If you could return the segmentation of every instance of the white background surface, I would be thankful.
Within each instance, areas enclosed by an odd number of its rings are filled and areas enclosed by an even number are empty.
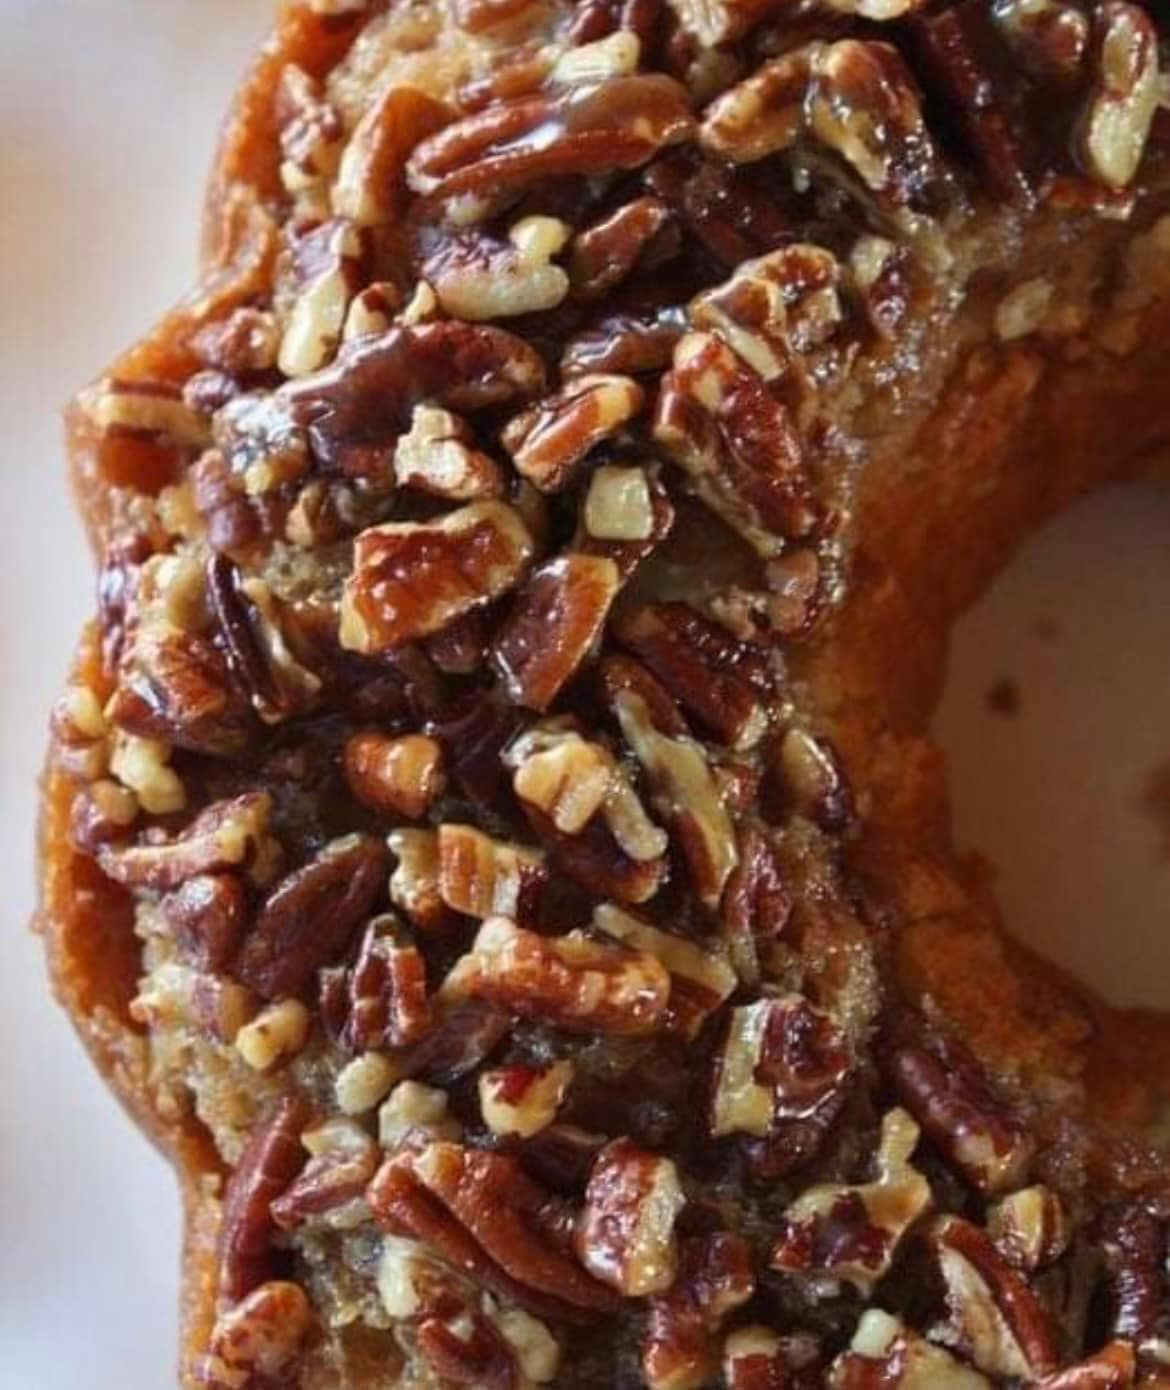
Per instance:
[[[162,1390],[173,1381],[178,1218],[169,1174],[104,1092],[44,988],[38,943],[24,929],[32,905],[34,781],[42,752],[45,718],[92,591],[91,573],[65,491],[57,410],[70,393],[184,290],[193,263],[200,189],[225,103],[270,12],[264,0],[0,0],[0,490],[0,828],[5,879],[0,934],[0,1386],[47,1390]],[[955,758],[960,840],[989,851],[1000,865],[1008,914],[1026,934],[1124,1000],[1170,1005],[1163,943],[1170,926],[1170,775],[1164,771],[1161,821],[1143,809],[1153,772],[1170,764],[1170,494],[1150,490],[1097,500],[1036,542],[963,628],[942,725]],[[985,692],[1003,675],[1020,685],[1020,713],[1013,718],[988,713]],[[1036,632],[1042,619],[1057,621],[1056,637]]]

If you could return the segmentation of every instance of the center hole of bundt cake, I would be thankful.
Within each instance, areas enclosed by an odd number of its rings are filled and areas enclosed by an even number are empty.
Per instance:
[[[954,629],[950,671],[934,729],[948,754],[955,840],[959,848],[979,850],[992,864],[1006,921],[1013,934],[1117,1004],[1170,1009],[1170,488],[1144,485],[1098,493],[1039,531]]]

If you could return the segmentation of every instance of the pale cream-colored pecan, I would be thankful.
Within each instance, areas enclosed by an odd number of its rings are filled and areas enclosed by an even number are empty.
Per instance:
[[[339,346],[350,300],[360,287],[366,248],[360,230],[349,219],[339,218],[326,223],[301,238],[294,252],[298,289],[281,342],[278,358],[279,369],[288,377],[304,377],[327,364]]]
[[[328,842],[313,859],[280,881],[268,895],[251,924],[233,971],[240,980],[266,999],[305,995],[319,968],[340,953],[385,892],[387,857],[383,844],[371,836],[351,835]]]
[[[597,643],[621,583],[617,565],[607,557],[570,552],[540,564],[527,578],[507,619],[497,633],[492,648],[492,658],[502,677],[511,702],[544,713],[587,659]]]
[[[628,689],[617,692],[612,702],[626,741],[644,769],[650,786],[652,803],[682,847],[696,892],[706,907],[717,908],[725,885],[739,858],[733,828],[708,761],[700,745],[688,737],[663,735],[655,726],[651,710],[643,696]]]
[[[340,116],[325,96],[321,82],[296,64],[287,64],[281,73],[275,100],[275,108],[282,159],[281,178],[287,192],[297,194],[327,182],[335,174],[341,154],[344,131]]]
[[[623,27],[602,38],[567,49],[557,60],[551,69],[548,80],[551,84],[564,86],[580,83],[589,83],[632,75],[638,67],[641,45],[638,35]]]
[[[434,739],[422,734],[406,734],[394,737],[370,731],[352,735],[345,743],[342,760],[347,783],[354,796],[365,805],[383,814],[403,816],[413,820],[421,819],[446,785],[442,746]]]
[[[1107,0],[1095,10],[1094,55],[1094,84],[1081,119],[1076,148],[1083,164],[1092,177],[1111,189],[1123,189],[1131,182],[1139,166],[1159,101],[1158,39],[1153,20],[1143,7],[1123,0]]]
[[[741,265],[729,280],[697,296],[689,308],[694,326],[717,333],[768,382],[794,375],[803,383],[806,373],[801,357],[824,344],[836,331],[843,317],[838,291],[841,270],[833,254],[812,244],[796,243]]]
[[[576,84],[559,90],[498,104],[454,123],[417,145],[407,164],[407,177],[414,190],[448,199],[468,195],[487,196],[508,193],[550,176],[591,175],[641,166],[659,150],[687,139],[694,128],[685,89],[668,77],[650,75],[613,78],[609,81]]]
[[[567,244],[571,228],[559,219],[535,214],[522,219],[511,228],[506,241],[475,230],[459,232],[445,240],[423,263],[423,273],[447,315],[467,321],[479,322],[554,309],[569,292],[569,274],[552,260]]]
[[[848,781],[833,749],[827,740],[815,736],[803,729],[794,726],[787,730],[777,749],[776,767],[791,810],[827,830],[839,830],[849,823],[854,813],[853,800]]]
[[[106,378],[81,394],[80,405],[89,421],[104,432],[136,436],[175,448],[196,450],[206,447],[211,441],[207,421],[183,402],[180,388],[165,382]]]
[[[665,250],[665,230],[673,224],[670,211],[662,201],[649,195],[624,203],[620,208],[577,233],[570,248],[569,273],[575,298],[585,300],[601,299],[617,285],[628,278],[638,265],[658,251]]]
[[[1013,341],[1036,332],[1043,325],[1050,306],[1054,289],[1052,282],[1043,277],[1032,277],[1017,285],[1002,298],[996,307],[995,318],[995,332],[1002,341]]]
[[[113,738],[109,756],[110,770],[119,785],[134,795],[142,810],[152,815],[164,815],[183,810],[187,804],[184,783],[169,764],[174,749],[160,739],[138,737],[118,731]]]
[[[347,344],[358,338],[381,335],[392,327],[395,314],[402,306],[402,295],[396,286],[387,281],[378,281],[366,286],[351,300],[343,328],[342,341]]]
[[[470,825],[445,823],[438,827],[439,891],[443,902],[454,911],[483,919],[499,916],[525,921],[536,913],[540,894],[549,876],[544,851],[496,839]]]
[[[462,1127],[457,1117],[450,1113],[448,1093],[407,1078],[395,1085],[378,1111],[378,1135],[380,1146],[389,1151],[405,1147],[420,1148],[433,1141],[456,1141],[462,1137]]]
[[[197,1382],[209,1390],[246,1390],[255,1385],[283,1380],[299,1354],[312,1322],[312,1310],[305,1292],[295,1283],[273,1280],[259,1285],[239,1302],[222,1313],[212,1328],[207,1351],[196,1370]]]
[[[919,1136],[918,1127],[906,1112],[897,1108],[885,1114],[876,1162],[878,1173],[873,1181],[859,1186],[817,1185],[806,1190],[787,1208],[779,1236],[769,1257],[772,1268],[800,1276],[826,1277],[850,1283],[865,1295],[888,1270],[906,1232],[932,1205],[931,1185],[909,1161]]]
[[[341,1113],[346,1116],[360,1116],[369,1113],[383,1101],[401,1075],[400,1067],[386,1055],[378,1052],[367,1052],[351,1059],[338,1072],[334,1082],[334,1097]]]
[[[557,492],[569,485],[590,450],[620,430],[640,411],[644,402],[644,389],[630,377],[600,374],[573,377],[559,391],[510,421],[503,432],[502,441],[512,455],[517,471],[544,492]]]
[[[501,501],[482,501],[465,506],[432,522],[388,523],[365,530],[356,539],[354,571],[346,581],[341,604],[340,642],[344,648],[366,653],[385,651],[440,630],[456,618],[502,595],[518,583],[532,556],[535,544],[519,513]]]
[[[871,327],[883,338],[891,339],[908,310],[911,294],[909,279],[910,255],[908,248],[881,236],[866,234],[857,239],[850,251],[848,263],[849,283],[855,297],[859,300]]]
[[[785,1390],[789,1379],[780,1336],[769,1328],[758,1324],[751,1324],[737,1329],[728,1335],[723,1344],[722,1361],[723,1380],[728,1390]]]
[[[379,1149],[370,1135],[352,1119],[333,1117],[302,1132],[301,1141],[311,1156],[303,1170],[271,1205],[272,1218],[280,1229],[290,1231],[310,1225],[336,1229],[358,1224],[368,1216],[361,1198],[377,1167]]]
[[[636,655],[673,693],[679,702],[722,743],[739,750],[754,746],[767,730],[767,712],[761,696],[771,690],[771,680],[762,651],[739,641],[684,602],[648,604],[625,613],[614,626],[618,641]]]
[[[255,792],[208,805],[187,827],[172,839],[155,832],[141,843],[126,848],[104,847],[98,855],[104,871],[118,882],[137,888],[169,890],[196,876],[236,868],[262,876],[271,871],[274,857],[274,844],[268,832],[272,803],[269,793]]]
[[[553,1122],[571,1084],[574,1070],[571,1061],[558,1061],[541,1065],[511,1064],[484,1071],[478,1078],[478,1093],[484,1122],[493,1133],[529,1138]]]
[[[798,539],[810,533],[818,520],[818,509],[806,473],[802,448],[787,408],[769,393],[763,379],[724,343],[712,334],[690,333],[675,348],[672,370],[663,378],[653,429],[654,437],[690,479],[699,497],[767,557],[782,549],[782,538]]]
[[[1033,1138],[1003,1100],[998,1097],[976,1059],[961,1044],[924,1024],[917,1026],[909,1021],[902,1035],[885,1054],[884,1063],[898,1095],[942,1153],[981,1193],[994,1195],[1018,1186],[1025,1179],[1035,1146]]]
[[[520,800],[536,807],[548,816],[557,830],[568,835],[579,834],[605,803],[615,778],[616,765],[612,755],[604,745],[584,739],[569,720],[547,720],[527,730],[509,746],[504,755],[505,764],[513,770],[513,788]]]
[[[1009,1194],[990,1207],[987,1217],[988,1232],[999,1251],[1015,1266],[1029,1272],[1045,1267],[1059,1258],[1067,1248],[1071,1232],[1063,1204],[1057,1193],[1048,1187],[1038,1184]]]
[[[645,468],[604,464],[592,472],[583,510],[583,522],[588,535],[596,539],[622,542],[647,540],[654,534],[655,522],[649,478]]]
[[[390,833],[386,840],[397,861],[390,880],[389,891],[391,902],[400,909],[413,925],[425,932],[439,930],[444,924],[448,914],[439,890],[439,853],[437,832],[430,829],[399,829]]]
[[[505,480],[503,469],[496,460],[474,447],[474,435],[466,422],[450,411],[420,403],[414,407],[409,430],[398,439],[394,456],[395,477],[400,486],[414,488],[445,499],[463,501],[500,496],[504,492]]]
[[[749,827],[741,831],[739,839],[739,862],[727,882],[720,908],[720,933],[740,980],[749,987],[758,984],[762,973],[761,964],[787,927],[792,913],[792,897],[785,885],[775,847],[770,837],[760,827]]]
[[[682,1240],[677,1278],[669,1290],[651,1300],[642,1347],[642,1371],[649,1390],[702,1390],[719,1372],[719,1332],[728,1315],[749,1300],[755,1288],[750,1249],[742,1238],[724,1232]],[[756,1390],[769,1390],[766,1383]]]
[[[849,1349],[838,1356],[829,1370],[828,1383],[830,1390],[874,1390],[878,1386],[892,1390],[990,1390],[990,1383],[985,1377],[956,1359],[941,1347],[932,1344],[889,1313],[876,1308],[865,1311],[857,1325]]]
[[[1047,1309],[1023,1275],[1006,1262],[985,1231],[959,1216],[942,1216],[934,1221],[926,1237],[945,1291],[947,1318],[934,1332],[935,1339],[955,1347],[980,1370],[993,1377],[1019,1377],[1029,1382],[1055,1371],[1060,1363],[1054,1329]]]
[[[647,952],[603,944],[576,932],[560,937],[545,937],[521,929],[505,918],[493,918],[480,927],[471,951],[456,962],[440,990],[445,998],[480,998],[503,1006],[522,1016],[541,1019],[569,1031],[636,1036],[659,1031],[665,1024],[671,984],[669,974],[659,961]]]
[[[297,1054],[306,1043],[311,1025],[311,1016],[305,1005],[296,999],[284,999],[266,1005],[247,1023],[239,1029],[234,1041],[235,1050],[248,1066],[257,1071],[268,1071]]]
[[[1042,80],[1076,81],[1080,75],[1089,46],[1091,27],[1086,12],[1066,0],[998,0],[990,13],[1017,58],[1032,75]]]
[[[332,193],[334,212],[364,227],[385,224],[399,211],[404,196],[403,175],[410,152],[417,144],[449,122],[454,113],[448,106],[416,87],[391,82],[365,110],[345,146]]]
[[[631,913],[611,904],[603,904],[595,909],[593,921],[599,930],[631,947],[645,951],[657,958],[671,975],[671,989],[667,1011],[667,1029],[690,1039],[696,1037],[706,1021],[732,993],[737,985],[737,977],[719,943],[704,947],[694,941],[663,931]]]
[[[686,1202],[673,1161],[640,1148],[626,1137],[610,1143],[597,1155],[586,1186],[584,1205],[577,1219],[574,1240],[576,1251],[584,1266],[597,1278],[629,1298],[665,1292],[675,1281],[678,1262],[678,1244],[674,1229],[675,1221]]]

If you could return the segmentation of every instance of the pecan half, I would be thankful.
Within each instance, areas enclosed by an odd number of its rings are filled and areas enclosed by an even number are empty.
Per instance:
[[[928,1242],[944,1285],[948,1312],[943,1339],[960,1349],[981,1370],[995,1377],[1017,1376],[1029,1381],[1055,1371],[1060,1363],[1054,1332],[1047,1309],[1023,1276],[1006,1262],[984,1230],[961,1218],[947,1215],[936,1219],[928,1234]]]
[[[589,374],[572,377],[559,391],[510,421],[500,437],[513,458],[517,471],[543,492],[554,493],[566,488],[590,450],[613,435],[640,412],[646,396],[641,386],[629,376]]]
[[[567,339],[559,366],[565,379],[591,373],[614,373],[630,375],[660,371],[670,364],[674,348],[684,332],[680,314],[676,311],[643,316],[626,313],[609,314]]]
[[[1167,1294],[1166,1264],[1168,1245],[1165,1224],[1146,1207],[1135,1205],[1108,1208],[1101,1218],[1098,1239],[1104,1260],[1106,1290],[1109,1306],[1109,1324],[1111,1336],[1140,1345],[1153,1340],[1157,1336]]]
[[[578,933],[550,939],[518,928],[505,918],[495,918],[482,925],[470,953],[460,959],[445,980],[441,992],[445,998],[480,998],[503,1006],[524,1017],[538,1018],[567,1031],[636,1036],[651,1033],[664,1026],[670,991],[670,975],[658,960],[644,951],[625,949],[593,941]]]
[[[220,1298],[232,1303],[243,1298],[272,1275],[274,1258],[271,1242],[274,1226],[270,1205],[284,1192],[303,1167],[306,1157],[299,1136],[307,1117],[307,1103],[299,1096],[286,1096],[259,1120],[230,1176],[224,1192],[217,1248],[217,1287]]]
[[[377,1167],[378,1149],[372,1138],[353,1120],[333,1118],[302,1133],[300,1141],[310,1156],[302,1171],[270,1206],[271,1219],[281,1230],[292,1231],[313,1223],[338,1228],[365,1217],[363,1194]]]
[[[408,181],[415,190],[442,198],[510,192],[550,176],[593,175],[644,165],[660,149],[687,139],[693,127],[685,89],[668,77],[652,75],[617,78],[601,83],[588,83],[495,105],[446,127],[417,146],[407,164]]]
[[[673,1161],[642,1149],[626,1138],[613,1141],[600,1151],[593,1165],[586,1188],[584,1206],[577,1220],[574,1241],[580,1260],[595,1277],[630,1298],[663,1292],[673,1284],[677,1273],[677,1243],[674,1231],[675,1220],[686,1202]]]
[[[571,680],[596,644],[621,581],[617,565],[607,557],[569,553],[547,561],[532,572],[517,597],[516,603],[493,643],[492,655],[512,702],[543,713],[552,704],[567,682]]]
[[[805,117],[804,105],[812,74],[812,59],[823,49],[823,45],[804,46],[763,64],[747,78],[716,98],[704,112],[699,138],[704,148],[735,163],[751,163],[793,146],[803,133]]]
[[[884,1065],[900,1098],[922,1126],[928,1137],[981,1193],[994,1194],[1019,1185],[1025,1176],[1035,1148],[1032,1139],[1004,1102],[997,1097],[976,1059],[961,1044],[924,1025],[895,1042],[887,1053]]]
[[[810,534],[818,519],[818,509],[805,471],[803,452],[786,408],[769,393],[761,377],[717,337],[693,332],[682,339],[675,350],[672,370],[664,376],[653,427],[653,436],[690,479],[699,498],[767,556],[780,550],[780,537],[796,539]]]
[[[99,848],[98,858],[104,872],[115,881],[136,888],[164,891],[177,888],[191,878],[240,868],[262,879],[273,861],[275,842],[267,835],[272,803],[269,793],[255,792],[210,804],[186,828],[172,839],[152,831],[140,844],[122,848],[106,845]]]
[[[1140,6],[1120,0],[1108,0],[1095,10],[1094,59],[1094,84],[1086,105],[1077,142],[1078,155],[1091,176],[1111,189],[1123,189],[1137,172],[1158,104],[1159,75],[1157,31],[1149,14]]]
[[[959,1362],[944,1349],[929,1342],[888,1313],[879,1309],[869,1309],[862,1316],[854,1333],[850,1349],[836,1358],[829,1371],[828,1383],[831,1390],[931,1390],[937,1386],[952,1390],[990,1390],[990,1382],[982,1375]]]
[[[750,1249],[741,1237],[722,1232],[681,1240],[677,1279],[669,1291],[651,1300],[642,1347],[642,1372],[650,1390],[699,1390],[717,1375],[719,1367],[719,1330],[729,1314],[749,1300],[755,1288]]]
[[[85,414],[94,427],[108,434],[127,435],[185,450],[196,450],[210,443],[206,421],[183,402],[179,388],[168,382],[106,378],[81,394],[80,403]]]
[[[427,1035],[433,1023],[427,991],[426,964],[418,948],[409,942],[392,915],[373,919],[367,928],[348,978],[349,1008],[344,1038],[352,1051],[359,1052],[380,1048],[409,1046]]]
[[[470,999],[458,1002],[442,1011],[432,1032],[400,1060],[401,1072],[407,1076],[418,1077],[436,1085],[449,1085],[473,1071],[487,1059],[510,1030],[511,1020],[506,1012],[482,1000]]]
[[[461,1308],[454,1315],[425,1317],[417,1328],[417,1347],[430,1368],[444,1385],[469,1387],[469,1390],[514,1390],[518,1382],[518,1372],[512,1348],[488,1317],[477,1310]]]
[[[557,218],[535,215],[523,218],[510,229],[507,241],[478,230],[464,230],[447,236],[423,263],[422,271],[446,314],[472,323],[556,309],[569,292],[569,274],[552,260],[563,248],[570,234],[569,226]]]
[[[909,1162],[918,1138],[918,1129],[906,1111],[894,1110],[885,1115],[877,1158],[878,1177],[862,1187],[825,1185],[809,1188],[787,1208],[779,1237],[769,1257],[772,1268],[796,1275],[818,1275],[841,1279],[866,1294],[888,1270],[907,1230],[932,1204],[930,1184]]]
[[[533,554],[534,542],[519,513],[501,501],[482,501],[449,513],[433,522],[388,523],[362,531],[355,543],[355,570],[347,580],[342,596],[340,638],[344,648],[365,653],[380,652],[439,631],[452,621],[500,596],[518,583]]]
[[[849,784],[835,751],[827,739],[820,738],[794,725],[786,731],[778,746],[775,765],[781,781],[788,809],[810,820],[824,830],[831,832],[843,829],[853,819],[854,805]]]
[[[650,196],[643,196],[625,204],[614,212],[578,233],[571,244],[569,256],[569,273],[574,295],[579,299],[590,300],[602,298],[634,272],[639,263],[657,259],[655,251],[671,221],[670,211],[663,202]]]
[[[444,903],[455,911],[482,919],[499,915],[526,921],[538,914],[540,893],[549,876],[542,851],[494,839],[471,825],[445,823],[438,828],[439,892]]]
[[[1072,1366],[1031,1382],[1032,1390],[1129,1390],[1134,1384],[1137,1365],[1134,1349],[1127,1342],[1113,1341],[1092,1355]]]
[[[305,994],[319,968],[342,951],[385,889],[388,860],[383,844],[369,836],[352,835],[330,842],[312,861],[283,879],[271,892],[256,915],[233,970],[239,979],[266,999]]]
[[[353,735],[346,741],[343,752],[343,767],[350,790],[361,803],[385,815],[398,815],[414,820],[422,818],[445,786],[442,746],[434,739],[417,733],[391,737],[370,731]]]
[[[401,208],[405,191],[403,184],[407,160],[412,149],[423,139],[434,134],[453,117],[452,109],[417,87],[401,83],[389,83],[378,98],[367,107],[346,143],[332,192],[333,207],[337,213],[354,221],[358,226],[374,226],[390,222]]]
[[[313,1321],[310,1303],[302,1288],[294,1283],[274,1280],[260,1284],[238,1303],[221,1314],[211,1330],[207,1352],[196,1369],[196,1382],[210,1390],[241,1390],[284,1382]]]
[[[758,984],[761,974],[761,957],[785,932],[792,915],[792,897],[784,883],[775,849],[766,834],[756,826],[741,831],[739,842],[739,862],[727,880],[720,908],[720,932],[740,980],[746,985]]]

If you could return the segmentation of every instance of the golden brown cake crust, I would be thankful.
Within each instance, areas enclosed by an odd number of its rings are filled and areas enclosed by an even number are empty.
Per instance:
[[[838,757],[860,816],[843,854],[849,880],[866,901],[855,920],[811,922],[804,947],[809,978],[849,994],[872,967],[883,970],[889,995],[960,1036],[1045,1146],[1051,1174],[1066,1164],[1119,1197],[1136,1194],[1160,1212],[1169,1197],[1164,1161],[1151,1147],[1170,1086],[1170,1037],[1160,1020],[1117,1016],[1004,935],[983,865],[957,857],[949,838],[943,764],[926,728],[942,677],[948,625],[1035,526],[1095,486],[1157,472],[1170,435],[1163,385],[1170,371],[1170,282],[1146,296],[1105,295],[1075,333],[1011,340],[976,332],[1003,293],[1002,274],[973,284],[961,321],[972,346],[953,350],[954,317],[939,313],[917,341],[918,368],[887,393],[868,381],[891,423],[863,429],[867,457],[855,478],[840,536],[849,571],[842,597],[810,640],[789,654],[792,689]],[[55,990],[95,1061],[131,1114],[176,1165],[185,1207],[182,1374],[197,1385],[222,1299],[221,1198],[231,1167],[194,1109],[173,1103],[152,1076],[150,1026],[130,1014],[143,968],[131,896],[73,844],[69,825],[79,780],[60,755],[66,741],[58,728],[43,783],[39,914]],[[302,4],[284,4],[274,35],[252,69],[225,127],[205,210],[202,271],[196,290],[107,372],[110,379],[182,384],[200,364],[191,342],[198,329],[267,294],[278,273],[284,205],[275,92],[289,63],[323,79],[369,20],[365,13],[318,15]],[[174,465],[151,442],[99,428],[87,404],[69,413],[69,448],[78,503],[97,553],[128,531],[127,491],[158,492]],[[1169,203],[1160,155],[1147,176],[1151,191],[1130,224],[1080,222],[1082,246],[1074,255],[1061,220],[1021,214],[1024,271],[1067,255],[1070,282],[1116,267]],[[72,680],[107,700],[113,689],[96,626],[82,635]],[[372,1353],[359,1337],[347,1353],[346,1386],[385,1386],[386,1347]],[[329,1384],[329,1351],[314,1334],[298,1385]],[[1161,1384],[1154,1368],[1140,1383]]]

